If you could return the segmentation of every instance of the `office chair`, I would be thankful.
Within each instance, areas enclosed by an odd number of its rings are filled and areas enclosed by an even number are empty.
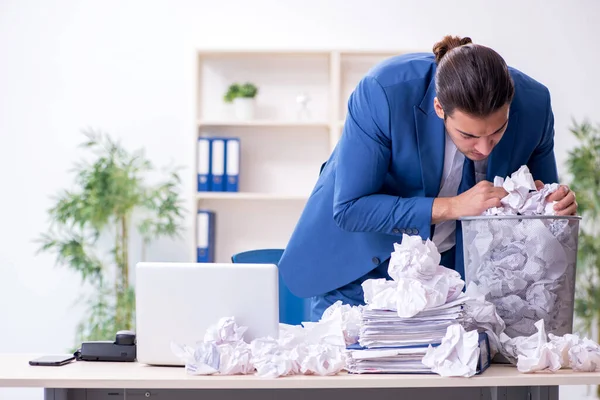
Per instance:
[[[309,321],[310,315],[310,300],[297,297],[291,293],[283,281],[279,273],[279,317],[280,323],[294,325],[298,325],[302,322]],[[272,264],[278,265],[284,251],[283,249],[258,249],[237,253],[231,257],[232,263]]]

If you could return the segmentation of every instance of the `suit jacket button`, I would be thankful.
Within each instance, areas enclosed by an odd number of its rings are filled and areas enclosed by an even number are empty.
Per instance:
[[[413,232],[413,230],[409,228],[407,228],[406,231],[405,231],[407,235],[411,235]]]
[[[380,263],[380,261],[378,257],[374,257],[373,256],[372,261],[375,265],[379,265]]]
[[[413,231],[414,234],[418,234],[419,233],[418,229],[414,228]]]
[[[397,234],[401,231],[397,228],[394,228],[392,232],[395,234]]]

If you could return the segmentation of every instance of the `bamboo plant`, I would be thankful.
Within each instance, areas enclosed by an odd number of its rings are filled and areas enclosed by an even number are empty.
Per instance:
[[[48,230],[40,235],[40,252],[55,253],[57,265],[69,267],[81,275],[82,286],[93,290],[87,290],[87,310],[84,318],[77,327],[76,344],[88,340],[113,340],[117,330],[135,329],[135,293],[130,277],[132,259],[143,260],[145,249],[152,241],[162,237],[176,237],[180,235],[183,216],[183,208],[179,192],[180,178],[176,169],[167,170],[165,179],[155,184],[148,183],[148,175],[155,170],[141,149],[130,153],[108,135],[87,130],[82,147],[92,152],[92,161],[77,162],[73,170],[75,177],[73,190],[61,190],[48,212],[50,223]],[[132,229],[136,229],[142,240],[142,255],[129,254],[132,243]]]
[[[575,315],[577,322],[576,330],[581,334],[589,337],[598,342],[600,330],[600,189],[600,126],[595,126],[587,121],[580,123],[573,121],[570,131],[575,137],[578,143],[568,154],[567,165],[571,178],[570,187],[576,193],[578,205],[578,214],[582,216],[579,234],[575,310]],[[600,399],[600,385],[596,389],[596,397]]]

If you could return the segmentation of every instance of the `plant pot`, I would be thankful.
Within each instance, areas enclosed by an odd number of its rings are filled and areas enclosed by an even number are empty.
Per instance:
[[[239,97],[233,100],[234,106],[234,112],[237,119],[242,120],[250,120],[254,118],[255,112],[255,98]]]

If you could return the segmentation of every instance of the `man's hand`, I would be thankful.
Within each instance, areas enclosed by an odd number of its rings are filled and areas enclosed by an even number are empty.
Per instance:
[[[501,206],[501,199],[508,194],[504,188],[500,187],[494,187],[492,183],[488,181],[481,181],[469,190],[455,197],[447,198],[436,198],[434,201],[432,215],[432,223],[435,224],[447,220],[455,220],[463,217],[480,215],[489,208]]]
[[[549,202],[557,201],[558,202],[554,205],[554,209],[557,215],[576,215],[578,206],[576,199],[575,193],[569,189],[568,185],[560,185],[559,189],[547,196],[546,200]],[[535,183],[538,190],[544,187],[544,183],[538,180]]]
[[[499,207],[502,205],[500,200],[509,193],[502,187],[494,187],[492,183],[484,180],[477,184],[469,190],[451,199],[452,212],[457,219],[463,217],[480,215],[488,209],[494,207]]]

